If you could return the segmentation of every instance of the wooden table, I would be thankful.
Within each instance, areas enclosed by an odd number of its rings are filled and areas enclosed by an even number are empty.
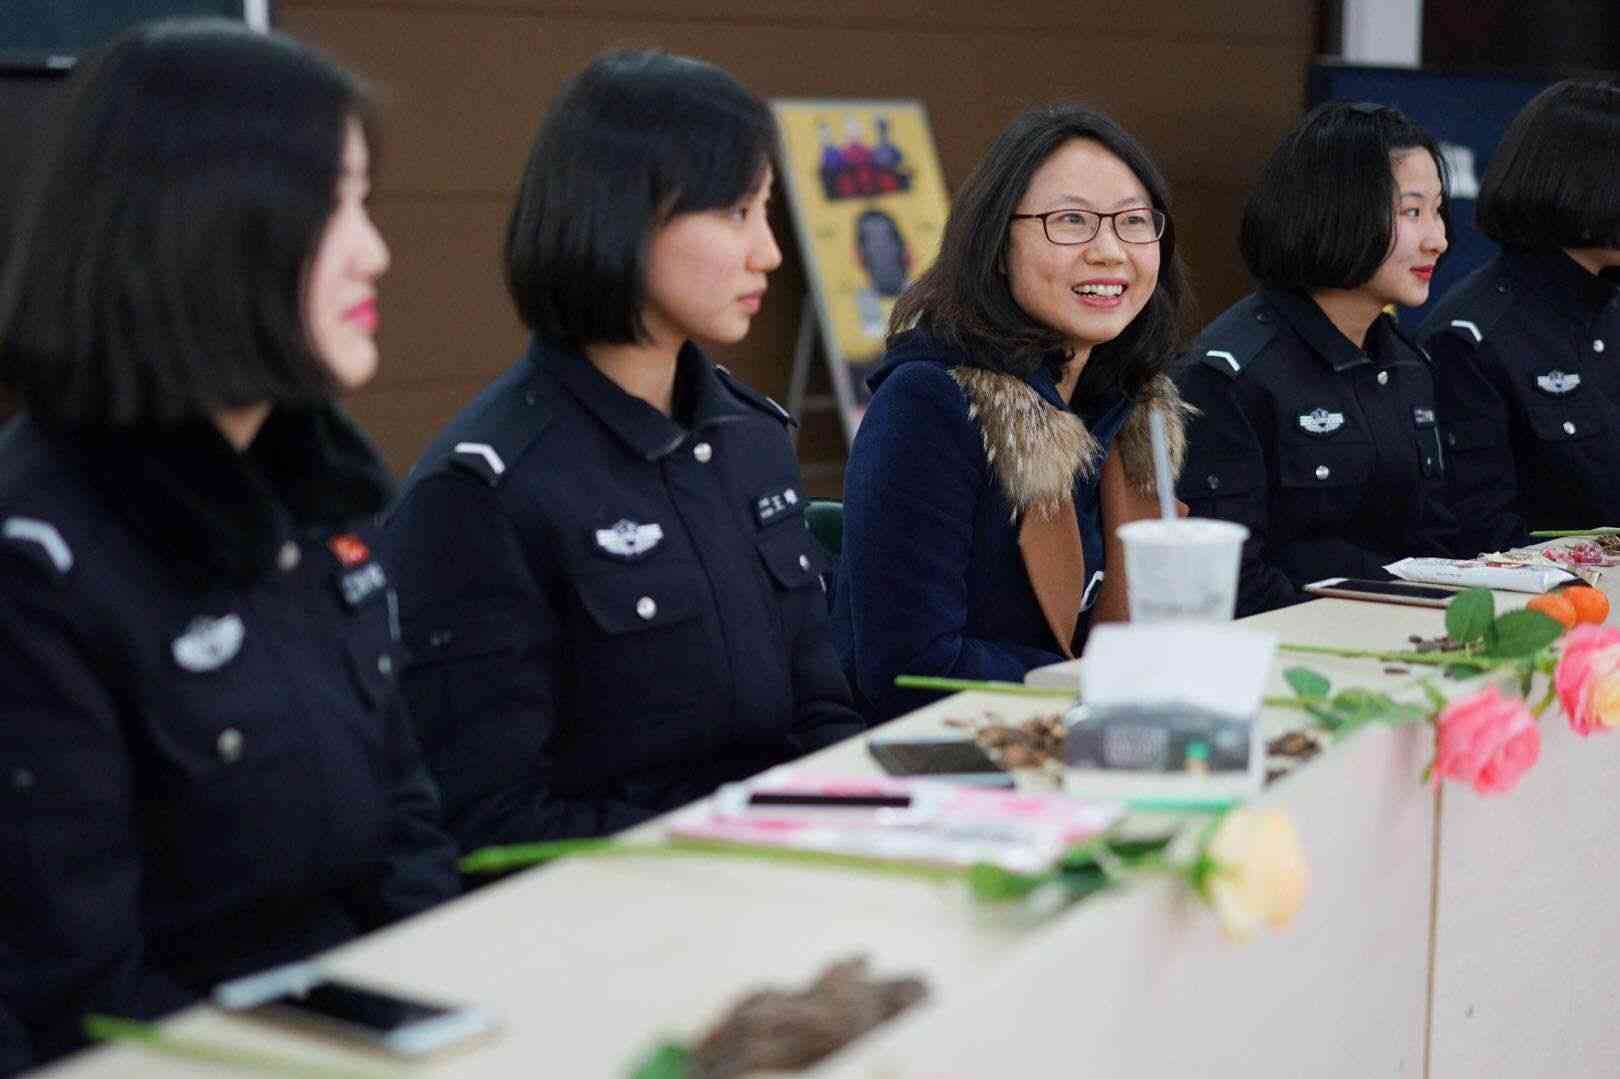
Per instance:
[[[525,873],[330,954],[340,972],[404,991],[483,1004],[506,1019],[504,1034],[487,1044],[408,1070],[411,1076],[622,1076],[636,1053],[662,1036],[694,1034],[752,987],[801,984],[831,960],[865,952],[880,974],[921,973],[934,992],[930,1004],[825,1063],[822,1072],[844,1076],[1158,1075],[1203,1074],[1371,1076],[1592,1075],[1612,1071],[1616,939],[1605,911],[1619,871],[1607,856],[1615,743],[1547,730],[1547,758],[1518,795],[1488,803],[1462,791],[1440,798],[1417,781],[1431,748],[1423,730],[1364,731],[1266,790],[1258,801],[1287,809],[1299,826],[1311,863],[1311,893],[1292,928],[1240,947],[1220,936],[1212,915],[1169,882],[1098,897],[1041,919],[1027,910],[977,907],[956,887],[861,874],[697,857],[579,860]],[[1385,648],[1442,631],[1439,611],[1324,599],[1250,620],[1288,640]],[[168,1020],[166,1030],[378,1072],[378,1060],[199,1007]],[[215,1070],[119,1046],[78,1055],[51,1075],[128,1077],[218,1074]],[[944,718],[990,707],[1010,718],[1052,710],[1048,701],[962,694],[893,722],[894,731],[938,730]],[[870,773],[873,768],[858,738],[795,763],[800,774]],[[1403,686],[1376,663],[1313,659],[1312,665],[1343,684]],[[1271,691],[1281,692],[1280,671],[1299,657],[1279,656]],[[1267,710],[1266,723],[1283,727],[1293,716]]]

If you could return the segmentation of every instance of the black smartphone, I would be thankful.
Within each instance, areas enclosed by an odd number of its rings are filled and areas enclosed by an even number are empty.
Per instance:
[[[214,990],[213,1001],[226,1010],[255,1012],[280,1020],[309,1023],[332,1034],[348,1037],[401,1056],[422,1056],[494,1030],[495,1023],[479,1009],[418,999],[332,977],[313,964],[299,963],[222,984]]]
[[[1014,786],[1012,776],[999,766],[976,741],[957,737],[946,738],[886,739],[874,738],[867,741],[868,752],[886,773],[896,776],[933,778],[947,781],[987,786],[1010,787]]]
[[[1397,580],[1384,581],[1336,577],[1310,583],[1304,586],[1305,591],[1316,595],[1442,608],[1456,595],[1458,590],[1450,587],[1415,583]]]

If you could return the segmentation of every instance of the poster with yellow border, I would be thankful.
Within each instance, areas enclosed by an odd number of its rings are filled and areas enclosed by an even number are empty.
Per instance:
[[[822,345],[843,416],[846,434],[852,436],[865,402],[864,377],[881,357],[890,313],[899,294],[937,257],[948,210],[948,196],[924,108],[918,101],[778,100],[771,102],[781,133],[784,180],[810,290],[814,298]]]

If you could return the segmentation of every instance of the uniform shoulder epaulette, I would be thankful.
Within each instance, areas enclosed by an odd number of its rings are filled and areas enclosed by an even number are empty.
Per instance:
[[[723,366],[716,364],[715,371],[721,382],[738,398],[790,427],[797,427],[798,423],[786,409],[773,399],[745,383]]]
[[[1510,302],[1514,289],[1514,283],[1504,268],[1480,280],[1453,304],[1449,295],[1442,303],[1443,323],[1434,327],[1434,334],[1452,333],[1472,346],[1480,344],[1491,331],[1495,324],[1513,306]]]
[[[1231,308],[1207,328],[1196,340],[1193,349],[1195,359],[1233,379],[1239,377],[1248,365],[1278,333],[1281,315],[1255,295]]]
[[[74,553],[58,528],[50,522],[37,518],[17,515],[0,518],[0,547],[33,562],[55,577],[64,577],[71,571],[75,563]]]
[[[551,408],[537,376],[526,380],[492,388],[493,392],[481,400],[467,424],[459,424],[451,433],[438,467],[470,473],[494,488],[504,481],[509,469],[543,432],[551,417]]]

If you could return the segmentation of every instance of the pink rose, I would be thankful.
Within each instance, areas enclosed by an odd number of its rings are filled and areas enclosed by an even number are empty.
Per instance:
[[[1511,789],[1539,757],[1540,737],[1536,722],[1523,699],[1503,695],[1495,685],[1446,706],[1437,719],[1436,776],[1472,784],[1479,794],[1502,793]]]
[[[1584,736],[1620,725],[1620,629],[1606,625],[1583,624],[1576,627],[1563,637],[1561,656],[1554,673],[1554,685],[1572,730]]]

